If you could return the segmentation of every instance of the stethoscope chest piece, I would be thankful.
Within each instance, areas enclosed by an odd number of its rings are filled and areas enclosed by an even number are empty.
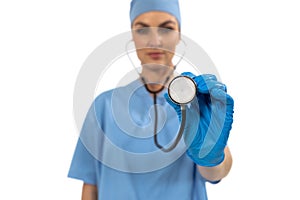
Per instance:
[[[165,152],[168,152],[174,149],[181,139],[185,127],[186,119],[186,104],[190,103],[195,97],[196,95],[196,85],[194,81],[189,77],[185,76],[178,76],[173,79],[170,83],[168,89],[168,94],[171,100],[175,103],[180,105],[181,111],[181,121],[179,130],[175,140],[168,148],[166,148],[159,144],[158,141],[156,133],[157,121],[157,112],[154,113],[156,113],[155,122],[155,126],[154,139],[156,146]]]
[[[168,89],[168,93],[170,98],[173,102],[177,104],[184,105],[190,103],[194,98],[196,94],[196,85],[195,83],[190,77],[186,76],[176,76],[170,83]]]

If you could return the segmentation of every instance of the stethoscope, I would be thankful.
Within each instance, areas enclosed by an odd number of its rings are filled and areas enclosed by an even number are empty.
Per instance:
[[[186,105],[190,103],[194,99],[196,95],[196,85],[194,81],[190,77],[181,75],[176,77],[171,80],[168,86],[168,94],[171,100],[176,104],[180,106],[181,114],[181,122],[180,127],[175,140],[169,147],[165,147],[161,145],[158,141],[157,134],[158,121],[157,100],[157,94],[165,89],[164,85],[168,83],[171,76],[179,63],[183,59],[184,53],[182,54],[180,59],[175,66],[171,73],[167,77],[162,85],[160,89],[154,91],[149,88],[147,83],[145,79],[137,70],[132,60],[129,55],[128,45],[131,41],[126,44],[126,52],[129,59],[131,63],[139,75],[147,91],[153,95],[154,117],[154,142],[157,147],[164,152],[169,152],[173,150],[177,145],[181,139],[183,134],[186,122]]]

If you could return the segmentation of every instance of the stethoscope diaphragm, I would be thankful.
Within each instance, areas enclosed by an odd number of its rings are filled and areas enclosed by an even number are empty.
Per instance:
[[[181,105],[190,103],[194,98],[196,94],[196,85],[194,81],[190,77],[186,76],[176,76],[170,83],[168,89],[168,94],[171,100],[175,103]]]

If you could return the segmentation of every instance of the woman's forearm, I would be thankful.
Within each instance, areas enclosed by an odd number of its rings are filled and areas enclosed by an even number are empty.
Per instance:
[[[225,157],[223,161],[223,162],[218,165],[213,167],[209,167],[197,166],[200,173],[204,178],[210,181],[216,181],[220,180],[226,176],[229,172],[231,168],[232,164],[232,157],[230,151],[228,147],[225,147],[224,151]]]
[[[98,196],[97,187],[95,185],[85,184],[84,182],[82,190],[82,200],[97,200],[97,194]]]

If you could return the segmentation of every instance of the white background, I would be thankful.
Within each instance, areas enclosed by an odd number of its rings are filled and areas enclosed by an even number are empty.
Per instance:
[[[66,1],[62,0],[42,1],[21,1],[13,0],[0,2],[0,89],[1,93],[0,108],[0,153],[1,163],[0,167],[1,199],[80,199],[81,182],[66,178],[77,138],[77,129],[74,122],[72,109],[74,84],[79,71],[84,61],[93,50],[104,41],[115,35],[129,30],[129,0],[89,1]],[[299,186],[300,173],[298,140],[299,136],[299,78],[298,73],[300,65],[299,57],[300,49],[299,6],[297,0],[254,0],[250,1],[236,0],[223,1],[219,0],[202,1],[190,0],[181,0],[182,20],[182,33],[192,39],[204,48],[214,62],[228,88],[228,92],[235,98],[235,119],[229,142],[234,159],[231,173],[218,185],[208,185],[209,200],[230,199],[244,200],[261,199],[300,199]]]

